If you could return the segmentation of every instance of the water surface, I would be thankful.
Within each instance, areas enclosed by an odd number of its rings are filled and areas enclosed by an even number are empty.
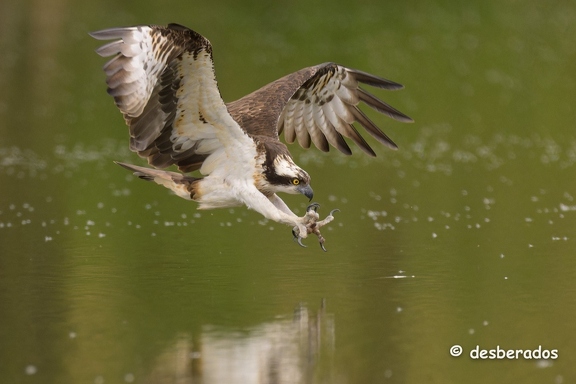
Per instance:
[[[284,4],[214,1],[204,5],[185,2],[116,4],[98,1],[86,6],[63,1],[24,2],[0,4],[0,85],[0,233],[0,381],[50,383],[359,383],[486,382],[567,383],[575,381],[575,306],[576,138],[574,132],[576,88],[574,77],[576,7],[568,2],[555,3],[496,1],[456,4],[447,1],[385,6],[376,1]],[[366,111],[401,147],[393,152],[370,141],[379,156],[373,160],[358,153],[349,157],[290,148],[299,164],[310,173],[322,214],[339,207],[336,219],[325,231],[327,254],[310,238],[303,249],[293,243],[289,229],[244,208],[203,212],[155,185],[137,180],[111,161],[142,162],[127,149],[127,129],[105,90],[102,59],[92,52],[98,45],[86,32],[113,26],[176,21],[198,30],[212,40],[217,74],[224,99],[233,100],[291,71],[325,61],[335,61],[404,83],[405,91],[375,93],[415,119],[416,124],[404,125]],[[482,349],[558,350],[558,358],[474,360],[468,355],[477,346]],[[301,214],[308,203],[300,196],[286,196],[286,202]],[[463,346],[462,357],[449,356],[453,345]]]

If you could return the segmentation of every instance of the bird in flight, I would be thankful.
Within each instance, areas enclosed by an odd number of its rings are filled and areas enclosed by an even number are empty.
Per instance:
[[[321,221],[317,203],[310,204],[302,217],[297,216],[277,194],[281,192],[304,195],[312,200],[313,194],[308,173],[296,165],[287,147],[278,137],[283,132],[286,143],[298,142],[301,147],[309,148],[311,144],[327,153],[331,145],[348,156],[352,152],[345,138],[349,139],[370,156],[376,155],[352,123],[357,123],[379,142],[395,150],[397,145],[356,106],[361,102],[398,121],[413,122],[410,118],[361,88],[360,84],[391,90],[402,89],[402,84],[333,63],[326,63],[305,68],[274,81],[236,101],[225,103],[219,91],[214,71],[212,47],[209,41],[197,32],[177,24],[167,26],[147,25],[107,29],[90,33],[97,40],[112,40],[95,51],[102,57],[114,57],[103,66],[109,92],[123,115],[130,132],[130,149],[147,160],[155,169],[117,162],[140,178],[165,186],[184,199],[196,201],[199,209],[225,208],[244,205],[258,212],[268,219],[291,226],[294,238],[299,243],[310,234],[316,235],[324,251],[324,240],[319,229],[332,221],[335,209]],[[181,172],[160,170],[173,165]]]

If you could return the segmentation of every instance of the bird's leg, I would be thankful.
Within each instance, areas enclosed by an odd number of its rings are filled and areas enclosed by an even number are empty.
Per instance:
[[[300,219],[302,223],[297,226],[293,227],[292,232],[294,240],[302,247],[306,247],[302,242],[303,238],[307,237],[308,234],[312,233],[310,226],[317,222],[319,218],[317,211],[319,204],[317,203],[313,203],[308,206],[306,210],[306,214]]]
[[[318,238],[319,244],[323,251],[327,251],[324,245],[325,240],[320,231],[321,227],[331,222],[334,218],[333,214],[339,211],[339,209],[332,210],[329,214],[324,220],[318,221],[319,217],[317,210],[320,205],[317,203],[311,203],[307,208],[305,216],[302,219],[305,224],[307,232],[306,235],[311,233],[315,234]],[[295,241],[304,248],[305,246],[302,242],[303,237],[299,234],[301,233],[298,229],[298,227],[294,227],[292,231],[293,236]]]

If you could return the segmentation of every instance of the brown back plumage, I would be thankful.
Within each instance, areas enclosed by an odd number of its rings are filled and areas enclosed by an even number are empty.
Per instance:
[[[317,72],[318,66],[302,69],[272,82],[245,96],[240,99],[227,104],[228,109],[231,115],[245,131],[252,135],[260,135],[278,138],[279,133],[277,127],[279,118],[287,102],[301,86]]]

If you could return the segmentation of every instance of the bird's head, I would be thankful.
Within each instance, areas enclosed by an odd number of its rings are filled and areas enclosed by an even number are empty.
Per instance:
[[[295,164],[292,158],[289,155],[281,154],[268,161],[265,167],[264,175],[267,182],[267,189],[274,193],[281,192],[292,194],[296,194],[301,193],[311,200],[313,196],[313,191],[310,185],[310,177],[308,173]]]

